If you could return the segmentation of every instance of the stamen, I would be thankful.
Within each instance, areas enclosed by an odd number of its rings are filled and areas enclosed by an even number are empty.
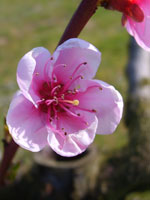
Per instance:
[[[52,96],[56,90],[61,88],[61,85],[58,85],[52,89],[51,94]]]
[[[70,90],[67,91],[68,94],[72,94],[72,91]]]
[[[64,64],[59,64],[55,66],[54,67],[54,68],[52,72],[52,79],[53,79],[55,72],[57,68],[63,66],[61,67],[66,67],[68,65]]]
[[[84,62],[80,64],[79,64],[74,71],[72,75],[72,78],[75,74],[81,67],[86,65],[87,63],[88,62]]]
[[[44,97],[43,99],[39,100],[36,101],[36,105],[37,103],[38,105],[44,102],[45,101]]]
[[[59,129],[59,125],[58,116],[57,112],[58,113],[55,106],[53,104],[52,108],[53,107],[54,114],[56,127],[57,131]]]
[[[63,109],[72,116],[76,118],[79,118],[81,122],[82,121],[84,124],[88,125],[88,121],[87,123],[85,120],[78,116],[78,114],[76,114],[71,111],[64,106],[65,105],[60,104],[59,104],[61,108],[62,106],[62,110]]]
[[[54,128],[51,124],[52,121],[50,117],[49,118],[50,114],[50,109],[51,109],[49,106],[47,117],[47,121],[48,125],[54,133],[58,133],[64,140],[65,138],[65,137],[63,133],[64,132],[62,132],[59,130]],[[50,122],[50,120],[51,120],[51,121]]]
[[[96,112],[96,110],[94,109],[91,110],[89,109],[78,107],[77,108],[77,109],[85,111],[92,113],[92,112]]]
[[[73,79],[68,81],[62,91],[63,92],[64,92],[72,85],[73,81],[74,83],[77,79],[82,78],[80,79],[84,78],[80,75],[76,77]]]
[[[44,77],[48,85],[49,85],[48,81],[46,80],[48,79],[47,74],[47,69],[49,64],[49,67],[51,63],[51,59],[47,59],[49,60],[47,61],[44,67]]]
[[[79,70],[80,67],[86,65],[87,63],[88,62],[84,62],[80,64],[79,64],[74,71],[70,77],[70,80],[66,83],[65,87],[64,87],[62,92],[64,92],[70,87],[73,82],[80,78],[82,79],[85,78],[81,75],[78,75],[78,76],[74,78],[75,73]],[[84,69],[83,68],[83,70],[84,70]]]
[[[61,97],[64,101],[64,94],[62,94]]]
[[[46,105],[49,106],[52,102],[56,101],[53,99],[54,100],[51,99],[49,99],[45,101]]]
[[[77,115],[68,109],[63,105],[61,104],[59,104],[62,109],[63,109],[71,115],[71,116],[78,117]]]

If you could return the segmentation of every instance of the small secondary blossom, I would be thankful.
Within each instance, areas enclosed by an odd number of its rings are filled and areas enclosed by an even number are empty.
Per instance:
[[[122,25],[126,28],[129,34],[133,36],[138,44],[143,48],[148,51],[150,51],[150,0],[109,0],[104,0],[105,4],[104,7],[117,10],[123,13],[122,21]]]
[[[50,55],[49,51],[42,47],[35,48],[23,56],[18,65],[17,74],[17,81],[20,89],[13,98],[8,111],[7,118],[7,124],[10,132],[15,142],[22,147],[28,150],[35,152],[39,151],[47,145],[48,145],[57,153],[63,156],[74,156],[83,152],[93,141],[96,133],[99,134],[111,134],[116,128],[122,116],[123,104],[122,98],[118,91],[112,86],[104,82],[97,80],[91,80],[95,75],[101,60],[101,54],[94,46],[87,42],[80,39],[70,39],[57,48],[53,55]]]

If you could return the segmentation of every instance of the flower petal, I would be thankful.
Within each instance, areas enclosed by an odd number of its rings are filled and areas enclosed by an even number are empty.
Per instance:
[[[47,146],[47,130],[45,126],[44,119],[44,115],[40,115],[39,111],[38,111],[30,101],[25,98],[23,94],[19,91],[14,97],[10,105],[7,116],[7,123],[10,133],[12,136],[15,142],[23,148],[35,152],[40,151],[46,144]]]
[[[67,135],[65,139],[65,141],[60,135],[56,134],[51,134],[53,133],[48,134],[48,142],[51,148],[57,153],[62,156],[71,157],[71,156],[75,156],[85,151],[88,146],[92,143],[95,137],[95,133],[97,128],[98,121],[96,117],[95,118],[95,119],[91,124],[90,126],[83,130],[80,130],[77,132],[72,133]]]
[[[94,112],[98,119],[98,123],[97,134],[112,134],[118,125],[122,116],[123,108],[123,101],[121,96],[119,92],[112,86],[104,82],[97,80],[81,80],[80,83],[81,87],[80,92],[76,96],[75,98],[79,100],[79,107],[84,109],[88,109],[89,111]]]
[[[54,66],[54,72],[58,80],[62,83],[66,83],[70,78],[76,69],[75,76],[82,75],[84,78],[89,79],[95,76],[97,70],[101,60],[101,54],[98,49],[97,49],[91,44],[83,40],[75,38],[68,40],[61,45],[57,48],[53,56],[55,61]],[[65,67],[62,65],[59,64],[64,64],[67,66]],[[88,64],[83,64],[81,63],[86,63]],[[82,65],[79,67],[80,63]]]
[[[42,47],[38,47],[36,48],[35,48],[30,51],[22,57],[18,65],[17,74],[17,81],[20,88],[26,98],[33,102],[34,102],[33,99],[38,99],[38,98],[33,90],[32,91],[31,84],[33,80],[33,77],[36,77],[40,80],[38,81],[44,80],[44,68],[47,62],[50,58],[50,54],[48,50]]]
[[[144,18],[143,22],[140,22],[140,23],[133,20],[132,18],[128,17],[126,18],[128,19],[126,23],[125,22],[125,26],[130,35],[132,35],[135,39],[138,44],[143,48],[148,51],[150,51],[150,1],[148,0],[143,0],[138,2],[139,7],[141,8],[144,14]]]

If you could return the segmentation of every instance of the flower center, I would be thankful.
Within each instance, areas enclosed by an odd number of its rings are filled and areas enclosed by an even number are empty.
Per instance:
[[[77,92],[77,90],[64,90],[64,86],[60,84],[59,84],[52,88],[50,83],[48,83],[44,82],[41,89],[39,91],[40,97],[41,95],[41,100],[38,100],[37,103],[40,109],[44,112],[48,113],[48,110],[51,109],[51,117],[55,116],[54,115],[54,108],[55,106],[55,110],[60,112],[64,112],[64,111],[61,106],[64,105],[66,106],[64,107],[69,107],[70,105],[74,106],[78,106],[79,104],[79,100],[75,99],[74,98],[74,97]]]
[[[83,76],[80,74],[86,69],[83,67],[87,65],[86,61],[78,65],[72,73],[70,77],[68,79],[65,84],[60,83],[60,82],[57,78],[57,71],[62,67],[67,70],[67,67],[70,67],[65,64],[60,64],[54,67],[51,76],[51,78],[48,77],[48,73],[47,72],[49,65],[49,60],[45,65],[44,72],[45,82],[43,82],[41,86],[37,92],[41,99],[37,101],[38,109],[46,114],[47,118],[47,124],[53,132],[59,134],[62,138],[66,139],[65,138],[68,134],[66,131],[64,127],[60,127],[59,119],[63,116],[60,114],[67,114],[67,116],[71,116],[76,119],[80,119],[79,120],[85,128],[89,125],[87,121],[84,120],[84,118],[81,113],[85,111],[88,112],[93,113],[98,112],[94,109],[88,109],[80,107],[80,103],[78,99],[76,97],[78,93],[78,96],[80,92],[77,88],[73,87],[74,83],[79,79],[83,79]],[[103,89],[98,85],[94,85],[89,87],[88,88],[88,89],[93,88],[97,88],[101,90]],[[35,74],[37,77],[39,74],[37,71]]]
[[[68,81],[66,81],[65,85],[59,82],[57,79],[56,69],[60,67],[66,67],[66,65],[64,64],[60,64],[54,67],[51,77],[50,81],[45,81],[41,86],[41,87],[38,91],[38,95],[42,98],[36,102],[38,106],[39,109],[43,112],[47,114],[47,120],[49,127],[50,125],[51,130],[57,133],[63,137],[67,136],[66,130],[64,133],[63,128],[59,127],[58,122],[60,115],[60,113],[67,113],[67,115],[72,116],[76,118],[80,118],[80,121],[87,125],[88,123],[82,119],[82,118],[79,113],[77,115],[74,110],[73,107],[77,107],[80,103],[78,99],[75,98],[76,94],[78,94],[79,91],[76,89],[70,89],[71,86],[76,80],[84,78],[82,76],[77,73],[80,68],[80,74],[82,70],[81,68],[87,64],[86,62],[80,64],[76,67]],[[46,63],[45,68],[45,76],[46,80],[48,80],[46,75],[46,71],[48,66]]]

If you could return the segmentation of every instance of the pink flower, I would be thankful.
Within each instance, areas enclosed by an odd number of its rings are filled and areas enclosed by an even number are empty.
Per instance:
[[[150,0],[109,0],[109,5],[105,6],[104,7],[117,10],[123,13],[122,21],[123,27],[124,25],[128,32],[128,33],[133,36],[138,44],[143,48],[148,51],[150,51]]]
[[[148,51],[150,51],[150,0],[136,0],[134,5],[133,8],[133,17],[128,16],[124,14],[123,18],[125,19],[126,18],[125,26],[127,30],[135,39],[138,44],[143,48]],[[137,17],[137,21],[136,19]],[[139,22],[138,20],[139,18]]]
[[[52,56],[50,54],[48,50],[42,47],[35,48],[23,56],[18,65],[17,76],[17,80],[20,90],[14,97],[10,105],[7,116],[7,124],[10,132],[15,142],[22,147],[28,150],[35,152],[39,151],[47,145],[48,145],[57,153],[63,156],[74,156],[83,152],[93,141],[96,133],[99,134],[110,134],[115,130],[122,116],[123,104],[122,98],[118,91],[113,87],[104,82],[97,80],[91,80],[95,75],[101,60],[101,54],[94,46],[87,42],[80,39],[70,39],[58,47]]]

